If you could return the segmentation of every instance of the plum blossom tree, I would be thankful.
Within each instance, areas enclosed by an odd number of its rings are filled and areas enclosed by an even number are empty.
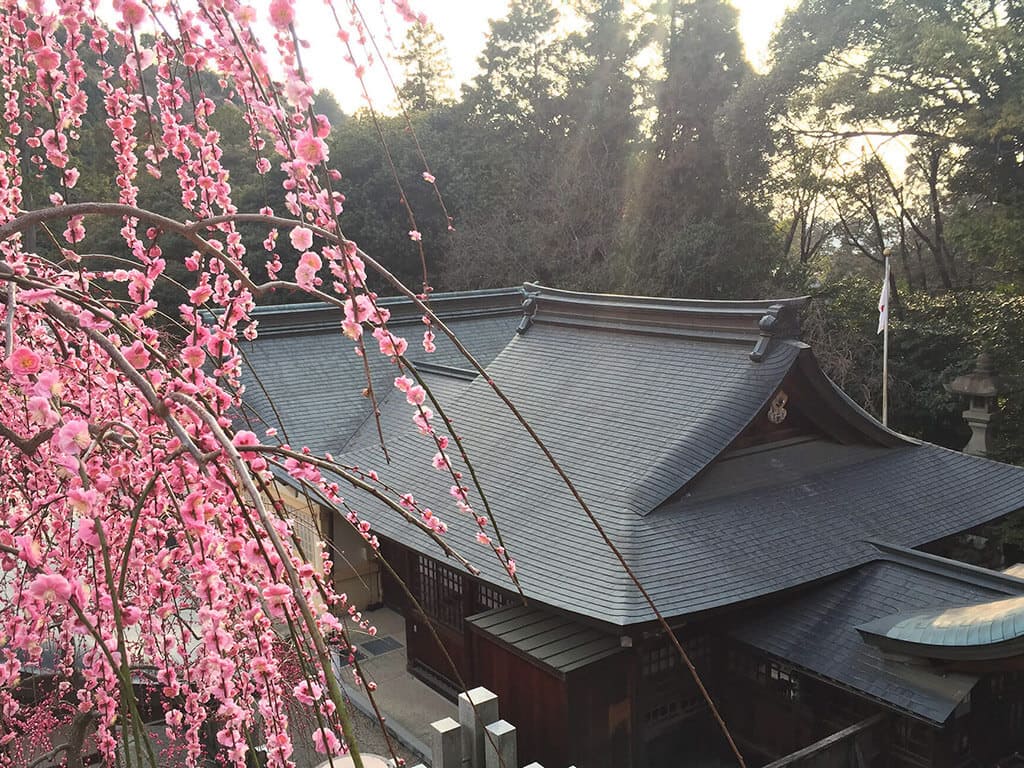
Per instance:
[[[342,509],[344,482],[376,496],[469,566],[443,542],[445,522],[368,471],[357,471],[268,435],[232,429],[240,404],[240,341],[258,333],[252,309],[272,291],[294,290],[333,304],[357,355],[381,354],[394,362],[416,426],[430,440],[435,467],[452,475],[454,500],[514,579],[515,563],[472,506],[470,487],[446,460],[450,442],[432,424],[442,413],[403,359],[409,342],[388,330],[388,314],[367,286],[367,270],[394,278],[342,234],[342,199],[325,140],[331,125],[312,109],[314,92],[303,68],[294,0],[274,0],[259,10],[234,0],[114,0],[114,17],[104,20],[88,0],[7,0],[0,7],[0,75],[4,96],[0,151],[0,739],[0,767],[57,759],[79,765],[86,731],[107,763],[157,764],[138,692],[140,674],[156,688],[166,732],[191,766],[208,759],[211,737],[222,762],[241,767],[256,744],[265,749],[267,765],[290,766],[298,737],[330,756],[350,749],[361,766],[332,656],[332,645],[350,649],[349,627],[372,629],[331,585],[329,552],[302,550],[273,488],[275,472],[287,473]],[[255,170],[283,172],[286,211],[239,212],[217,132],[210,123],[217,104],[203,88],[212,72],[244,116]],[[76,202],[78,128],[87,109],[102,109],[117,170],[108,200]],[[49,728],[24,694],[26,672],[49,670],[48,718],[62,711],[72,736],[38,757],[26,744],[27,736]],[[164,246],[175,237],[188,243],[186,299],[173,311],[158,303],[153,288],[168,277]],[[358,7],[340,2],[332,9],[340,42],[356,77],[363,75],[355,47],[367,39]],[[177,177],[182,215],[178,218],[144,209],[143,175]],[[115,254],[88,254],[86,226],[98,216],[119,221],[123,247]],[[436,330],[447,331],[429,310],[427,286],[417,295],[397,285],[421,305],[427,327],[421,343],[430,351]],[[280,230],[301,255],[293,274],[286,274],[276,248]],[[52,208],[26,210],[26,189],[46,189]],[[261,275],[247,269],[245,256],[262,248],[268,253]],[[348,521],[375,547],[371,525],[349,511]],[[259,225],[266,236],[254,249],[239,229]],[[393,11],[418,23],[406,0],[393,0]]]
[[[333,305],[355,355],[387,358],[435,469],[451,477],[452,513],[476,528],[485,556],[495,556],[516,586],[516,569],[469,459],[445,412],[406,357],[410,342],[389,329],[389,315],[367,283],[369,274],[406,296],[424,313],[423,349],[433,351],[437,332],[447,335],[531,436],[656,614],[654,603],[557,461],[506,395],[430,309],[428,279],[414,292],[344,235],[338,168],[328,149],[329,119],[314,109],[314,91],[304,70],[296,0],[273,0],[257,9],[236,0],[113,0],[113,17],[100,16],[98,0],[4,0],[0,5],[0,78],[4,111],[0,131],[0,768],[60,761],[79,766],[87,734],[106,764],[157,765],[146,711],[155,706],[181,762],[198,766],[214,755],[223,765],[244,766],[256,746],[269,766],[292,766],[299,742],[329,756],[349,751],[362,768],[333,656],[348,651],[357,683],[375,689],[360,673],[349,630],[373,631],[353,604],[332,589],[329,551],[304,551],[273,484],[284,475],[337,508],[374,549],[373,528],[344,499],[351,489],[370,494],[473,573],[472,562],[445,542],[446,518],[420,506],[410,489],[392,487],[372,469],[349,467],[278,437],[235,428],[241,403],[241,342],[258,334],[253,308],[275,293],[292,291]],[[210,77],[244,121],[254,169],[267,180],[282,179],[285,210],[240,211],[233,199]],[[114,176],[106,199],[78,199],[80,128],[88,110],[100,110],[109,134]],[[376,50],[356,0],[326,0],[345,62],[359,79]],[[175,212],[147,209],[146,176],[177,180]],[[118,222],[118,253],[91,253],[86,229],[99,219]],[[173,281],[168,258],[185,242],[179,306],[158,302],[157,285]],[[285,268],[277,246],[282,232],[299,255],[297,266]],[[411,23],[424,23],[405,0],[381,4]],[[47,670],[47,691],[25,691],[29,672]],[[423,257],[422,236],[409,207],[409,245]],[[696,678],[682,646],[659,613],[662,628]],[[46,736],[63,723],[68,738],[54,745]],[[140,680],[155,689],[156,704],[139,694]],[[438,187],[426,161],[419,182]],[[377,395],[368,375],[366,392],[376,412]],[[43,191],[51,207],[32,205]]]

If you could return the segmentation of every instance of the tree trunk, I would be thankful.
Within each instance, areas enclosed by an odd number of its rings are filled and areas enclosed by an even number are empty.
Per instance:
[[[906,279],[909,292],[914,290],[914,280],[910,263],[907,243],[906,240],[906,233],[905,222],[901,219],[899,223],[900,245],[900,250],[901,262]]]
[[[952,291],[959,282],[956,266],[948,251],[948,247],[944,238],[944,220],[939,199],[938,186],[938,177],[940,154],[939,150],[933,149],[929,156],[928,180],[931,211],[933,220],[934,240],[933,252],[946,288]]]

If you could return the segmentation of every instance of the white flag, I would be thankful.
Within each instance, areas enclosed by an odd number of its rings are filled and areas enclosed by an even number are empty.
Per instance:
[[[885,330],[888,321],[889,301],[890,283],[889,262],[886,258],[886,265],[885,276],[879,299],[879,319],[877,333],[881,333]]]

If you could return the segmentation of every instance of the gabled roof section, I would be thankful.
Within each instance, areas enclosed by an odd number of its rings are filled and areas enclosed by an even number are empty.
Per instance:
[[[581,376],[600,386],[599,390],[579,394],[593,402],[613,396],[623,411],[623,430],[635,429],[647,438],[641,462],[636,466],[624,499],[631,512],[646,515],[696,477],[738,436],[768,401],[804,348],[799,342],[799,311],[806,303],[806,297],[758,301],[721,301],[629,296],[572,292],[525,284],[524,319],[518,330],[530,345],[529,337],[580,339],[579,367]],[[587,339],[608,339],[587,347]],[[666,409],[649,407],[664,402]],[[572,428],[562,438],[571,438]]]
[[[801,479],[701,500],[696,495],[664,505],[637,530],[634,542],[637,574],[666,615],[689,613],[747,601],[838,574],[878,557],[878,549],[867,539],[878,538],[905,547],[917,547],[995,519],[1024,507],[1024,470],[926,444],[870,452],[859,461],[809,472]]]

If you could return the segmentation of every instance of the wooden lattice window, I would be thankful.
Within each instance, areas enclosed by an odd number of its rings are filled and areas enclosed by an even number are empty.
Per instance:
[[[777,692],[790,701],[800,701],[800,678],[798,673],[786,666],[766,660],[758,660],[755,676],[756,681],[768,688]]]
[[[452,628],[461,630],[464,616],[464,578],[461,573],[432,559],[421,556],[417,558],[417,596],[424,612],[431,618]]]
[[[705,703],[703,698],[699,694],[689,696],[683,696],[660,702],[643,713],[643,720],[645,727],[662,726],[671,723],[678,722],[704,711]]]
[[[512,604],[513,598],[507,591],[481,583],[477,583],[475,592],[474,609],[474,613],[482,612],[488,610],[504,607]]]
[[[678,666],[680,662],[678,652],[673,645],[667,643],[647,649],[643,654],[641,673],[644,678],[648,679],[663,675]]]

